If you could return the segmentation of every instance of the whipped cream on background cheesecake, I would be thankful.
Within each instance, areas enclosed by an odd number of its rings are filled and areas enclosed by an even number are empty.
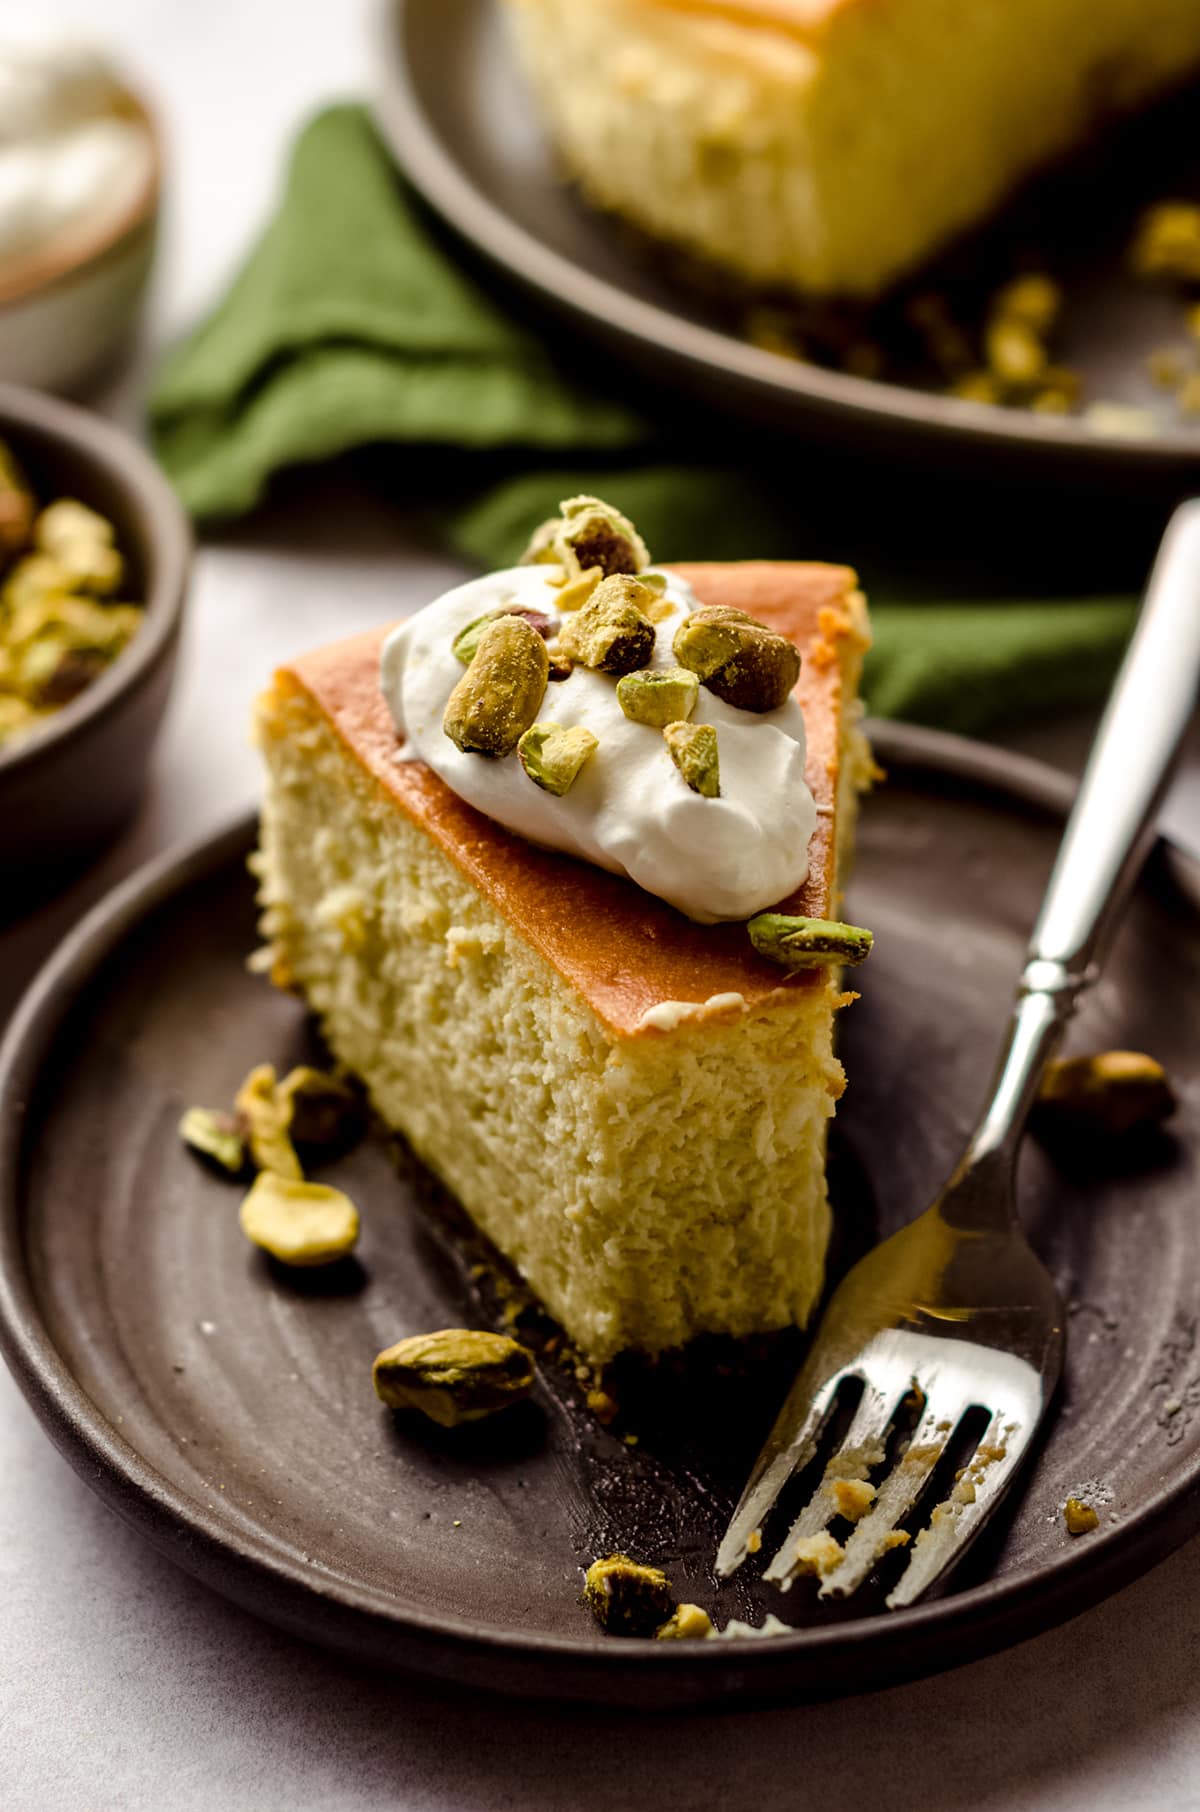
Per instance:
[[[834,968],[786,972],[755,950],[744,923],[700,924],[623,874],[529,840],[479,809],[401,740],[379,678],[386,632],[369,632],[284,667],[259,705],[258,732],[268,771],[259,861],[263,923],[275,980],[305,995],[335,1056],[363,1079],[377,1112],[407,1138],[590,1358],[604,1360],[629,1347],[657,1353],[704,1333],[747,1334],[805,1322],[820,1295],[830,1223],[824,1164],[826,1129],[845,1080],[832,1046],[835,1014],[849,999]],[[804,879],[779,903],[785,913],[831,919],[870,757],[858,726],[857,681],[868,634],[854,575],[842,567],[756,563],[672,568],[677,600],[742,610],[793,642],[803,657],[794,701],[805,729],[804,783],[815,827],[803,853]],[[464,601],[434,605],[422,621],[448,628],[468,612]],[[439,668],[428,713],[432,725],[454,675]],[[401,677],[413,648],[402,634],[386,670]],[[401,718],[412,741],[414,704],[402,682]],[[493,776],[501,761],[469,756]]]
[[[522,61],[563,166],[594,203],[761,286],[782,285],[815,294],[875,295],[1000,204],[1024,177],[1200,68],[1200,7],[1195,0],[504,0]]]

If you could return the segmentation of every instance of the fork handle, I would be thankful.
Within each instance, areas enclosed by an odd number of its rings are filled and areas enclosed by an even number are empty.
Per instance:
[[[1200,499],[1180,505],[1169,522],[1145,594],[1139,617],[1089,756],[1034,929],[1017,996],[1008,1044],[999,1066],[991,1103],[969,1149],[969,1165],[995,1150],[1014,1151],[1045,1063],[1083,992],[1095,978],[1097,960],[1145,856],[1158,808],[1194,707],[1200,676]]]

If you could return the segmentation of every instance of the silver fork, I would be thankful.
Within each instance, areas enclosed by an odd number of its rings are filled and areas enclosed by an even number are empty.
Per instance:
[[[1014,1180],[1017,1149],[1045,1062],[1096,970],[1096,960],[1146,853],[1156,810],[1193,708],[1200,672],[1200,500],[1177,509],[1159,551],[1135,631],[1091,752],[1035,928],[988,1105],[953,1176],[923,1215],[862,1258],[833,1294],[814,1343],[761,1454],[718,1551],[717,1572],[726,1577],[745,1560],[786,1482],[813,1459],[844,1384],[860,1381],[863,1390],[846,1435],[763,1577],[786,1589],[800,1571],[819,1573],[822,1596],[846,1596],[863,1582],[889,1547],[908,1542],[897,1526],[921,1502],[937,1466],[970,1412],[987,1426],[911,1549],[906,1568],[886,1602],[892,1608],[912,1603],[961,1558],[1013,1481],[1060,1378],[1065,1344],[1063,1307],[1050,1275],[1028,1245],[1016,1216]],[[854,1527],[839,1552],[826,1526],[847,1513]],[[885,1477],[878,1474],[894,1430],[897,1453]],[[915,1423],[906,1446],[900,1431]]]

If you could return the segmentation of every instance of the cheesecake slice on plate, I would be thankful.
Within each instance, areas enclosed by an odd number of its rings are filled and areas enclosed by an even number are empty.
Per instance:
[[[1200,69],[1200,4],[1185,0],[504,0],[523,63],[563,166],[593,202],[626,217],[652,236],[700,255],[758,286],[787,286],[815,295],[874,296],[998,206],[1026,176]]]
[[[283,667],[259,705],[258,735],[268,769],[258,873],[273,978],[305,995],[337,1057],[362,1078],[381,1117],[406,1137],[589,1357],[602,1361],[627,1348],[661,1352],[706,1331],[742,1335],[806,1321],[821,1290],[829,1222],[824,1135],[845,1080],[833,1047],[834,1018],[846,999],[836,961],[842,947],[806,930],[812,965],[796,967],[747,922],[768,906],[796,921],[836,921],[859,789],[871,768],[856,700],[867,618],[852,572],[811,564],[696,565],[621,574],[605,549],[568,549],[570,572],[543,536],[533,563],[460,587],[393,632],[371,631]],[[481,750],[471,701],[491,660],[504,684],[527,656],[534,676],[519,748]],[[741,636],[749,657],[697,678],[711,625]],[[760,645],[772,659],[789,642],[801,658],[767,678],[791,697],[756,693]]]

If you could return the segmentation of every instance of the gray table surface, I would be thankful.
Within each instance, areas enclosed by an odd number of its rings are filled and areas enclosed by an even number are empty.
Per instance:
[[[820,1708],[648,1721],[464,1697],[417,1683],[375,1679],[262,1627],[179,1573],[114,1518],[46,1442],[7,1374],[0,1373],[0,1806],[11,1812],[148,1812],[235,1808],[498,1812],[601,1812],[657,1805],[948,1809],[965,1803],[1001,1812],[1200,1807],[1200,1544],[1195,1543],[1097,1610],[1019,1649],[931,1681]],[[224,821],[254,801],[258,778],[245,730],[250,698],[275,660],[347,630],[403,614],[455,577],[455,568],[423,549],[403,515],[339,482],[321,511],[280,508],[200,552],[179,682],[143,809],[128,833],[70,892],[0,939],[0,1015],[23,977],[93,898],[145,857]],[[166,236],[151,319],[140,355],[102,405],[129,422],[153,351],[217,294],[270,204],[291,128],[313,103],[370,88],[370,0],[223,0],[106,0],[103,29],[157,101],[167,128],[171,174]],[[1175,833],[1200,845],[1200,763],[1194,747],[1167,811]],[[1070,765],[1080,759],[1087,727],[1068,723],[1015,740]],[[93,29],[101,16],[94,0],[55,9]]]

